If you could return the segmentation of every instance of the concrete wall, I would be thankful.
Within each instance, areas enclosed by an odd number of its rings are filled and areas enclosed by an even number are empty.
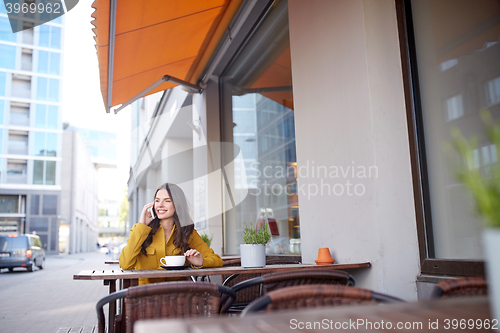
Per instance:
[[[416,277],[420,271],[406,119],[395,7],[393,0],[317,0],[311,1],[289,0],[289,17],[296,132],[302,252],[304,262],[311,263],[316,259],[318,248],[329,247],[338,263],[371,262],[372,268],[354,273],[358,286],[413,300],[417,298]],[[323,174],[318,176],[319,166]]]

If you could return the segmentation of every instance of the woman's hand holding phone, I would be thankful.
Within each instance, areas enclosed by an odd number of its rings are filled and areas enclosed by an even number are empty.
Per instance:
[[[155,218],[154,209],[154,203],[149,203],[144,206],[144,207],[141,214],[141,218],[139,222],[140,223],[142,223],[146,225],[149,225],[151,221]]]

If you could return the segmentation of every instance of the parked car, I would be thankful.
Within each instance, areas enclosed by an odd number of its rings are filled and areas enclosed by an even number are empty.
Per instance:
[[[11,235],[0,235],[0,269],[7,268],[12,272],[15,267],[25,267],[30,272],[34,271],[34,266],[36,266],[43,270],[45,263],[45,251],[39,236],[30,234],[17,235],[16,233]]]

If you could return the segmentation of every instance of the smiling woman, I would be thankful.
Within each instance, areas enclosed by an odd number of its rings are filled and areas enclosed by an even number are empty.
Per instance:
[[[123,269],[161,269],[160,259],[166,256],[173,256],[184,255],[187,261],[193,268],[212,267],[222,267],[222,260],[203,240],[194,228],[193,222],[189,214],[186,198],[181,188],[174,184],[165,183],[156,190],[153,203],[149,203],[145,205],[139,218],[139,222],[132,227],[127,245],[123,249],[119,259],[120,265]],[[159,279],[139,279],[139,284],[163,282],[168,279],[161,278]]]

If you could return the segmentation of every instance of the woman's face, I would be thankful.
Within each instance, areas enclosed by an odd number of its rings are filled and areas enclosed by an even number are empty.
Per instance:
[[[155,211],[159,219],[165,219],[169,218],[173,216],[175,212],[175,208],[173,203],[169,195],[167,190],[163,189],[157,191],[154,204]]]

